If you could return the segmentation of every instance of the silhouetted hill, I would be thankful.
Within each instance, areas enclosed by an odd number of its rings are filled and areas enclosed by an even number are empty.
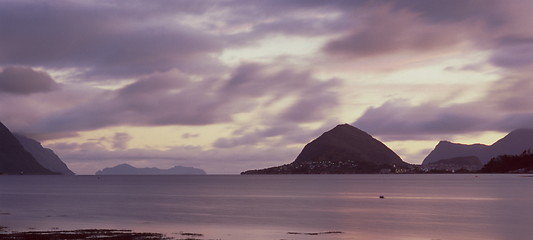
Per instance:
[[[504,155],[516,155],[520,154],[526,150],[531,149],[533,150],[533,129],[518,129],[511,132],[503,138],[494,143],[490,148],[490,155],[489,160],[495,156]]]
[[[407,166],[408,164],[402,161],[401,158],[385,145],[365,132],[348,124],[342,124],[325,133],[305,146],[294,162],[286,165],[258,170],[249,170],[241,174],[324,174],[347,173],[376,173],[383,169],[392,169],[396,167]]]
[[[96,172],[96,175],[205,175],[206,173],[204,170],[196,168],[189,167],[177,166],[169,169],[149,168],[136,168],[128,164],[121,164],[114,167],[109,168],[105,168],[102,170]]]
[[[533,154],[529,151],[525,151],[519,155],[504,155],[496,157],[492,159],[482,168],[480,172],[487,173],[533,173]]]
[[[53,174],[52,171],[48,170],[38,163],[34,157],[28,152],[27,152],[21,144],[9,130],[7,127],[0,122],[0,173],[3,174]]]
[[[519,129],[513,131],[498,141],[491,145],[477,144],[468,145],[448,142],[449,141],[441,141],[429,155],[424,160],[422,164],[425,165],[444,159],[455,158],[453,157],[475,156],[480,159],[482,163],[486,163],[493,158],[502,155],[514,155],[519,154],[528,149],[533,149],[533,129]]]
[[[75,175],[67,166],[54,152],[54,151],[48,148],[44,148],[39,142],[35,140],[15,133],[14,135],[24,148],[27,151],[44,167],[54,172],[59,173],[66,175]]]

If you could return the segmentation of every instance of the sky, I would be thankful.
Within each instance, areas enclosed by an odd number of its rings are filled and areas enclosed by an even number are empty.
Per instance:
[[[2,0],[0,4],[0,119],[10,130],[41,141],[44,146],[53,149],[76,174],[91,174],[103,168],[125,163],[138,167],[170,168],[177,165],[201,168],[211,174],[236,174],[246,170],[275,166],[292,162],[306,143],[339,124],[349,123],[382,141],[407,162],[419,164],[440,140],[490,144],[516,128],[533,128],[533,27],[533,1],[523,0],[275,0],[264,1],[232,0],[72,1]]]

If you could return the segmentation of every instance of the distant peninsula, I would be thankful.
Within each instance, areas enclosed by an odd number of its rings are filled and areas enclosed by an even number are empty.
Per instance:
[[[306,145],[301,152],[293,162],[285,165],[263,169],[245,171],[240,174],[342,174],[365,173],[387,173],[399,171],[399,169],[408,168],[409,164],[403,161],[400,157],[384,144],[367,133],[355,127],[348,124],[341,124],[324,133],[316,139]]]
[[[206,175],[206,172],[203,170],[198,168],[178,166],[169,169],[149,168],[137,168],[132,166],[128,164],[121,164],[114,167],[109,168],[105,168],[96,172],[95,175]]]

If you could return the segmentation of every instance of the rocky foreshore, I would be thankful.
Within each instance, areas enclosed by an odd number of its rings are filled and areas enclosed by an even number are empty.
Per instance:
[[[29,240],[27,239],[36,240],[84,240],[127,240],[186,240],[195,239],[200,240],[203,234],[182,232],[176,233],[179,237],[169,237],[164,234],[159,233],[137,232],[130,230],[102,229],[92,229],[70,230],[33,231],[18,232],[14,231],[8,231],[6,227],[0,227],[0,239],[9,240]]]

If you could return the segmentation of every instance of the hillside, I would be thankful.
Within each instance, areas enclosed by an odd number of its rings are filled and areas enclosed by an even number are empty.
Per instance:
[[[53,172],[45,168],[40,164],[37,161],[29,152],[25,150],[21,144],[5,125],[0,122],[0,174],[28,174],[35,175],[50,174],[54,174]]]
[[[66,175],[75,175],[67,166],[59,157],[54,151],[48,148],[44,148],[39,142],[33,139],[15,133],[14,135],[24,148],[27,151],[44,167],[54,172],[59,173]]]

